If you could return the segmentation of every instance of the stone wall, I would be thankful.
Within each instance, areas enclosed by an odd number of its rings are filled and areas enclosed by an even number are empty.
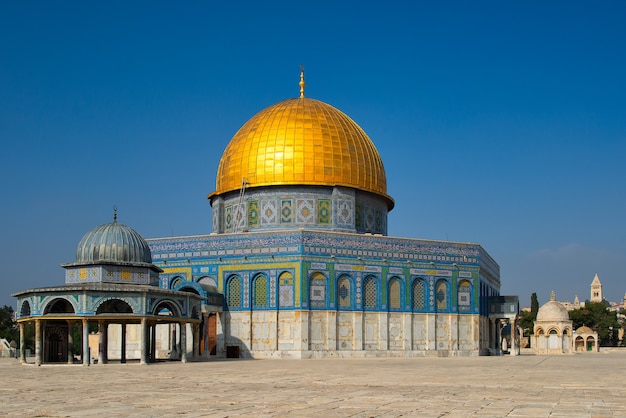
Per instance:
[[[293,358],[325,357],[404,356],[435,354],[444,356],[465,355],[478,355],[480,351],[479,336],[479,315],[393,313],[379,312],[313,311],[270,311],[229,312],[223,314],[224,331],[222,353],[230,346],[237,346],[241,357],[266,358],[288,357]]]

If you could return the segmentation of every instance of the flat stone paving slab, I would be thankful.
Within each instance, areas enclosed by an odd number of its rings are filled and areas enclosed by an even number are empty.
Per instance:
[[[567,356],[522,356],[446,358],[433,357],[407,358],[284,360],[216,360],[183,364],[176,362],[157,363],[146,366],[135,364],[33,366],[20,364],[14,359],[0,359],[0,416],[41,417],[55,416],[80,417],[110,416],[125,417],[237,417],[241,416],[270,417],[468,417],[626,417],[626,352],[576,354]]]

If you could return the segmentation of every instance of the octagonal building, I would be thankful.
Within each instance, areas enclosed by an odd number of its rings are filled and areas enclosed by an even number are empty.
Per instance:
[[[387,180],[383,162],[372,140],[349,116],[328,104],[304,96],[304,73],[300,77],[300,97],[277,102],[253,116],[236,132],[224,150],[217,171],[215,190],[208,195],[212,210],[212,234],[148,239],[154,265],[163,270],[159,277],[160,286],[173,290],[185,289],[206,297],[206,285],[224,295],[223,311],[202,310],[199,356],[279,358],[452,355],[478,355],[498,351],[498,324],[489,318],[488,298],[500,294],[499,266],[480,245],[387,236],[387,218],[395,203],[387,193]]]

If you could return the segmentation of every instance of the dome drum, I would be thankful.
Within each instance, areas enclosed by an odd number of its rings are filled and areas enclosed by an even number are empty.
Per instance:
[[[310,186],[291,187],[287,186],[275,186],[273,187],[263,187],[246,190],[243,200],[237,192],[227,193],[212,200],[213,221],[212,231],[216,233],[232,233],[248,231],[297,228],[322,229],[345,232],[362,233],[368,232],[386,235],[388,210],[387,202],[378,195],[346,187]]]

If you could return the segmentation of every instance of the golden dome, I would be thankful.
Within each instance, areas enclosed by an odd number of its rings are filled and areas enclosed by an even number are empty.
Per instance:
[[[209,197],[240,189],[245,179],[246,188],[284,185],[345,186],[381,195],[388,203],[389,209],[393,208],[393,199],[386,194],[386,177],[382,160],[374,144],[363,130],[348,116],[334,107],[317,100],[301,97],[279,102],[259,112],[241,127],[231,140],[223,154],[218,168],[215,191]]]

